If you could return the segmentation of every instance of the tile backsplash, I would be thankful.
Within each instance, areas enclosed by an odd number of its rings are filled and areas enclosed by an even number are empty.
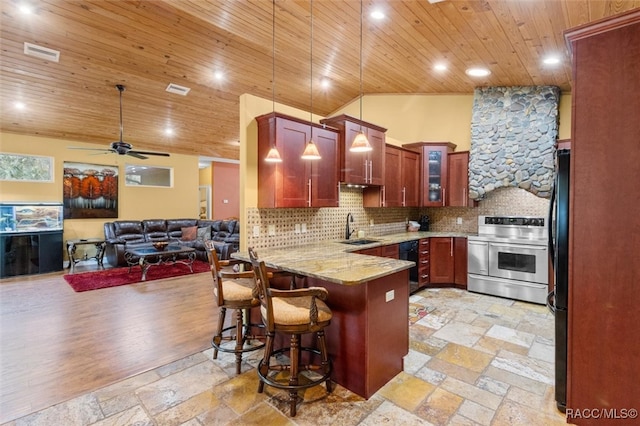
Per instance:
[[[354,220],[350,225],[351,229],[356,229],[355,236],[359,230],[369,237],[405,231],[406,220],[416,220],[423,214],[429,215],[432,231],[464,232],[477,233],[477,215],[507,215],[546,216],[549,201],[518,188],[502,188],[491,193],[474,208],[455,207],[433,208],[363,208],[362,189],[342,187],[340,193],[340,207],[326,208],[312,208],[266,209],[250,208],[247,212],[247,223],[242,229],[246,234],[248,247],[261,248],[281,248],[302,245],[325,240],[337,240],[345,238],[347,213],[352,213]],[[256,226],[259,231],[259,236],[253,236]],[[457,224],[457,218],[462,218],[462,224]],[[269,235],[269,230],[273,231],[273,235]]]

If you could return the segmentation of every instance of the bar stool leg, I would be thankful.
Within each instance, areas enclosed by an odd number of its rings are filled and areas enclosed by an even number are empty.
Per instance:
[[[291,335],[290,360],[290,372],[289,385],[293,387],[298,385],[298,376],[300,356],[299,346],[300,342],[300,336],[296,334]],[[290,414],[292,418],[296,415],[297,401],[297,396],[298,394],[297,389],[292,389],[289,391],[290,405]]]
[[[222,334],[224,326],[224,323],[226,315],[226,308],[222,307],[219,312],[219,316],[218,323],[217,332],[214,336],[212,341],[212,345],[214,348],[213,359],[217,359],[218,351],[217,346],[221,345],[222,339]]]
[[[236,374],[240,374],[241,370],[242,354],[242,350],[244,345],[243,320],[243,313],[242,309],[236,309],[236,344],[235,348],[236,362]]]
[[[264,350],[263,360],[260,362],[259,367],[260,374],[265,377],[268,375],[270,366],[270,359],[273,349],[275,333],[273,332],[266,332],[266,340]],[[264,381],[260,380],[258,388],[258,393],[263,393],[264,387]]]
[[[321,353],[321,361],[323,374],[327,374],[330,370],[330,365],[329,361],[325,335],[324,330],[320,330],[317,332],[317,336]],[[328,378],[325,383],[326,383],[327,392],[330,393],[332,392],[332,383],[330,378]]]

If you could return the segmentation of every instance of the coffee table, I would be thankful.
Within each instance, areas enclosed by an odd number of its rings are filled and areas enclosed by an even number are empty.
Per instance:
[[[171,263],[172,264],[180,263],[189,267],[191,273],[193,273],[192,266],[196,257],[196,252],[194,248],[175,244],[170,244],[163,250],[158,250],[151,246],[146,246],[125,248],[124,256],[126,261],[129,266],[129,272],[131,272],[131,268],[136,265],[140,265],[142,272],[142,276],[141,281],[145,281],[148,269],[152,266]]]

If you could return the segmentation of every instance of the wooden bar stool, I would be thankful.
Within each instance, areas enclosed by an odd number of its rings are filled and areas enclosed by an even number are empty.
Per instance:
[[[324,301],[328,295],[328,291],[321,287],[316,287],[288,290],[279,290],[270,287],[267,269],[263,261],[258,260],[256,251],[249,247],[249,252],[258,285],[262,319],[266,327],[266,344],[263,358],[258,364],[258,373],[260,380],[258,392],[263,393],[264,384],[289,391],[290,415],[295,417],[298,399],[298,391],[318,385],[325,381],[328,393],[332,391],[331,375],[332,365],[328,356],[324,328],[330,324],[332,313]],[[274,340],[276,333],[290,334],[290,347],[274,350]],[[319,349],[301,346],[300,335],[315,332]],[[270,358],[289,353],[289,364],[272,363]],[[309,364],[301,365],[303,351],[307,353]],[[301,372],[315,372],[313,376],[307,375],[300,381]],[[289,371],[288,381],[278,373]],[[282,357],[277,357],[280,362]]]
[[[264,335],[257,336],[250,333],[255,328],[264,329],[264,324],[251,324],[250,310],[260,305],[254,271],[240,272],[222,271],[221,266],[229,265],[230,261],[219,261],[215,250],[212,245],[205,241],[214,285],[214,295],[219,309],[219,316],[217,332],[212,339],[212,346],[214,350],[213,359],[217,359],[218,351],[236,354],[236,374],[240,374],[241,370],[242,354],[260,349],[265,346]],[[235,309],[235,324],[225,328],[224,325],[227,309]],[[222,344],[231,341],[235,341],[235,346]],[[255,344],[254,340],[259,342]]]

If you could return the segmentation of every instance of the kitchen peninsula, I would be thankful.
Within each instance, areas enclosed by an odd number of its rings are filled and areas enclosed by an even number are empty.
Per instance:
[[[332,323],[326,330],[328,348],[333,364],[333,381],[367,399],[394,377],[403,370],[403,359],[409,351],[409,319],[408,315],[409,289],[409,270],[415,262],[355,253],[354,251],[392,245],[407,241],[436,236],[454,236],[450,233],[412,232],[372,237],[372,244],[352,245],[337,241],[326,241],[307,245],[276,249],[270,248],[258,250],[258,256],[268,267],[293,273],[305,277],[305,286],[324,286],[329,292],[327,302],[333,313]],[[248,261],[249,257],[246,252],[233,253],[232,257]]]

